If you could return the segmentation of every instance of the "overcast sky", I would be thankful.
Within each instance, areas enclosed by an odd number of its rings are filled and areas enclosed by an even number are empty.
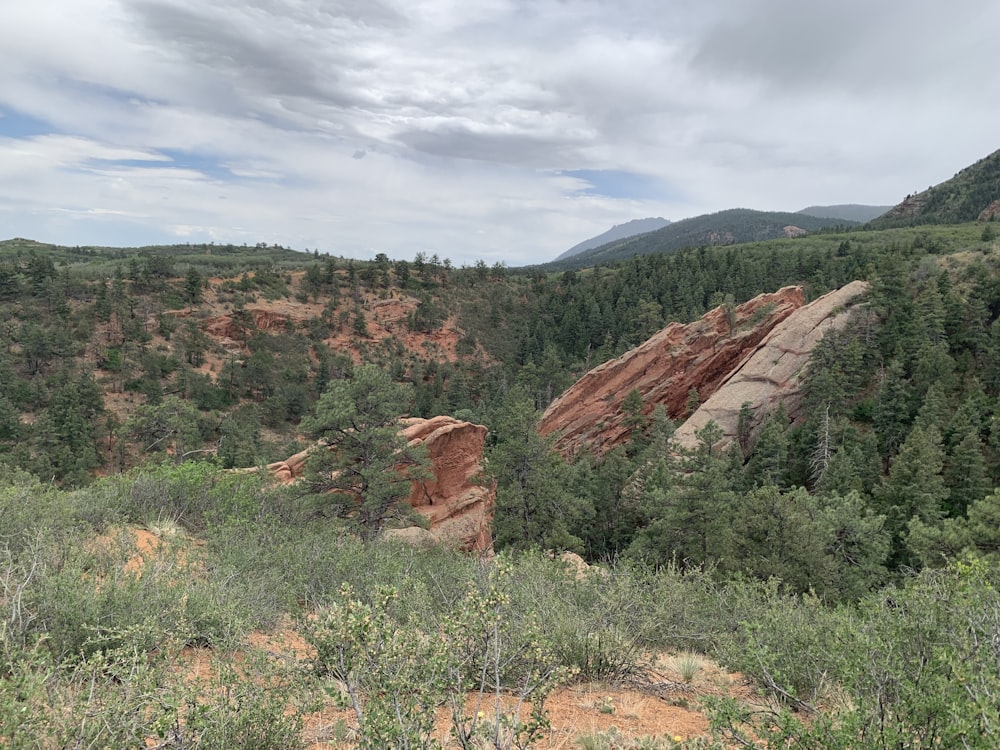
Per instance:
[[[0,0],[0,239],[16,236],[63,244],[138,245],[171,242],[272,243],[360,258],[438,253],[456,265],[502,261],[511,266],[544,261],[615,224],[652,215],[678,219],[733,207],[794,211],[812,204],[853,203],[892,204],[1000,148],[1000,3],[993,0],[275,0]]]

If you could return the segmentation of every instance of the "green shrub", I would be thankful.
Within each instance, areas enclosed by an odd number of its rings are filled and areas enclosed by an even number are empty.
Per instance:
[[[724,665],[747,676],[779,697],[796,705],[810,704],[830,682],[844,645],[838,635],[850,629],[841,627],[844,611],[824,606],[816,596],[784,594],[779,581],[739,583],[735,582],[719,588],[719,625],[723,625],[715,635],[711,653]]]
[[[451,708],[452,732],[460,746],[467,749],[489,747],[498,750],[527,747],[548,724],[543,705],[550,691],[568,675],[543,639],[539,625],[511,619],[510,598],[506,591],[511,568],[502,560],[484,567],[468,587],[466,596],[436,622],[420,628],[414,620],[407,623],[393,617],[399,593],[385,588],[374,601],[364,602],[347,583],[343,586],[340,599],[324,610],[318,619],[307,619],[304,624],[305,636],[315,650],[316,674],[336,681],[329,691],[354,713],[359,727],[359,748],[439,748],[441,743],[432,736],[436,706],[445,701]],[[477,696],[471,711],[466,709],[469,692]],[[513,707],[503,697],[512,694]]]
[[[123,648],[152,652],[171,639],[192,644],[228,645],[243,631],[238,614],[217,587],[196,572],[199,567],[195,549],[182,539],[162,541],[155,553],[139,564],[133,536],[122,533],[101,544],[81,535],[68,544],[44,544],[35,551],[40,557],[27,564],[36,565],[36,573],[24,595],[24,606],[33,614],[29,632],[42,639],[57,659],[87,657],[98,652]]]

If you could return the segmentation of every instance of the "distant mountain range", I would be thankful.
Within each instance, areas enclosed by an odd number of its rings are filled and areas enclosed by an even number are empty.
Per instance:
[[[733,209],[672,222],[662,219],[645,219],[628,222],[573,247],[542,267],[556,270],[587,267],[616,261],[639,255],[674,252],[686,247],[733,244],[791,237],[837,226],[846,227],[861,225],[872,230],[917,225],[1000,220],[1000,149],[957,173],[953,178],[906,198],[894,207],[851,204],[806,207],[795,213],[765,212],[746,209]]]
[[[542,266],[557,269],[581,268],[623,259],[636,255],[673,252],[685,247],[708,245],[722,245],[798,236],[832,226],[854,226],[859,222],[840,219],[821,218],[800,213],[766,212],[744,209],[731,209],[720,212],[677,221],[656,230],[614,241],[568,255],[564,253],[560,258]]]
[[[893,206],[876,206],[857,204],[838,204],[840,205],[812,206],[802,209],[796,213],[823,218],[865,223],[872,220],[890,210]]]
[[[670,224],[670,220],[657,217],[632,220],[623,224],[614,226],[609,230],[599,235],[578,244],[567,250],[558,256],[554,261],[559,261],[606,244],[660,229]]]

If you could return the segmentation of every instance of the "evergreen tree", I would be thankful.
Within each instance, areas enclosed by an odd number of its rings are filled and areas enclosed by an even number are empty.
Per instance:
[[[988,478],[986,464],[978,431],[970,427],[964,435],[950,450],[946,459],[943,473],[944,481],[948,491],[948,500],[944,507],[945,514],[952,517],[962,515],[971,504],[985,497],[992,488]]]
[[[411,386],[393,382],[385,371],[373,365],[363,365],[354,369],[351,379],[332,381],[317,403],[315,416],[302,420],[302,429],[322,443],[310,453],[304,479],[310,491],[318,496],[320,507],[342,518],[350,519],[363,540],[369,541],[379,536],[392,518],[412,518],[409,507],[403,502],[411,493],[413,480],[427,476],[428,462],[424,448],[410,445],[400,431],[400,419],[407,411],[413,399]]]
[[[915,518],[925,523],[932,523],[941,518],[949,494],[942,475],[944,456],[940,434],[935,428],[914,427],[892,463],[889,474],[875,492],[879,510],[887,517],[887,528],[893,536],[893,553],[890,559],[894,567],[910,562],[903,548],[902,539],[908,523]]]
[[[182,463],[202,442],[197,410],[194,404],[169,394],[159,403],[145,405],[134,413],[125,424],[124,430],[131,438],[139,443],[141,453],[166,452],[172,455],[176,464]]]
[[[715,422],[711,421],[696,433],[698,443],[694,449],[678,449],[679,459],[665,482],[647,482],[644,488],[644,507],[651,520],[649,524],[637,534],[629,550],[630,556],[652,564],[664,564],[675,561],[683,567],[698,567],[720,558],[723,552],[723,530],[727,523],[735,497],[727,458],[719,451],[718,444],[723,434]]]
[[[911,393],[907,386],[903,364],[899,359],[893,359],[883,373],[877,396],[874,414],[874,424],[879,440],[879,452],[886,465],[895,454],[906,438],[911,419]]]
[[[575,532],[585,527],[593,519],[593,509],[586,500],[573,492],[572,472],[565,460],[553,451],[550,440],[541,437],[536,430],[540,414],[535,408],[533,398],[521,388],[514,388],[507,394],[499,412],[489,424],[495,443],[486,454],[490,477],[497,483],[496,511],[494,521],[494,538],[497,549],[510,547],[517,549],[536,548],[584,552],[584,542]]]
[[[589,497],[594,510],[592,519],[574,532],[584,540],[586,557],[591,560],[606,560],[615,559],[628,548],[638,528],[643,525],[644,519],[638,499],[626,490],[635,471],[635,464],[624,447],[616,447],[598,459],[585,456],[577,461],[574,467],[577,473],[574,490],[578,497]]]
[[[745,475],[748,486],[770,486],[786,487],[787,468],[789,456],[788,432],[788,417],[783,405],[779,405],[778,409],[767,417],[760,430],[745,467]]]
[[[198,304],[202,298],[202,287],[203,281],[201,275],[192,264],[188,269],[185,279],[184,288],[184,295],[187,302],[192,305]]]

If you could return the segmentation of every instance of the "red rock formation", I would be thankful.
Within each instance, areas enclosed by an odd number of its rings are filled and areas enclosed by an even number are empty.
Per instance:
[[[265,308],[247,308],[247,313],[254,324],[244,329],[235,321],[231,315],[225,315],[205,320],[202,328],[210,335],[217,338],[230,340],[234,342],[242,340],[253,330],[270,331],[283,330],[290,316]]]
[[[720,306],[693,323],[669,325],[638,347],[590,371],[548,407],[538,428],[543,435],[557,434],[556,447],[567,456],[587,445],[602,453],[628,439],[629,429],[623,422],[622,402],[632,389],[637,389],[644,399],[647,414],[658,404],[663,404],[670,418],[675,420],[685,416],[690,389],[696,388],[702,402],[713,394],[750,350],[754,350],[775,326],[804,304],[803,291],[798,287],[787,287],[775,293],[761,295],[733,309]]]
[[[477,483],[477,477],[481,474],[486,427],[442,416],[427,420],[416,418],[406,420],[403,432],[411,444],[424,444],[427,448],[431,463],[432,478],[415,481],[408,503],[430,521],[431,531],[437,542],[467,550],[484,551],[492,548],[492,535],[491,524],[495,501],[495,486]]]
[[[755,413],[758,424],[782,402],[793,421],[800,416],[802,379],[811,351],[826,332],[844,326],[848,321],[847,309],[868,288],[865,282],[855,281],[838,290],[829,293],[794,311],[781,322],[756,346],[746,351],[742,360],[728,375],[725,380],[676,431],[673,438],[676,443],[689,447],[696,445],[695,432],[714,420],[723,431],[723,445],[736,438],[741,405],[748,402]]]
[[[432,541],[468,551],[486,551],[492,547],[491,524],[495,501],[495,487],[475,482],[481,470],[487,428],[445,416],[429,419],[412,418],[404,420],[402,432],[411,445],[426,445],[430,459],[432,477],[422,480],[415,480],[408,503],[429,520],[430,530],[428,535],[418,529],[390,532],[390,535],[418,541]],[[309,452],[308,450],[267,466],[268,472],[283,482],[291,482],[302,475]]]

